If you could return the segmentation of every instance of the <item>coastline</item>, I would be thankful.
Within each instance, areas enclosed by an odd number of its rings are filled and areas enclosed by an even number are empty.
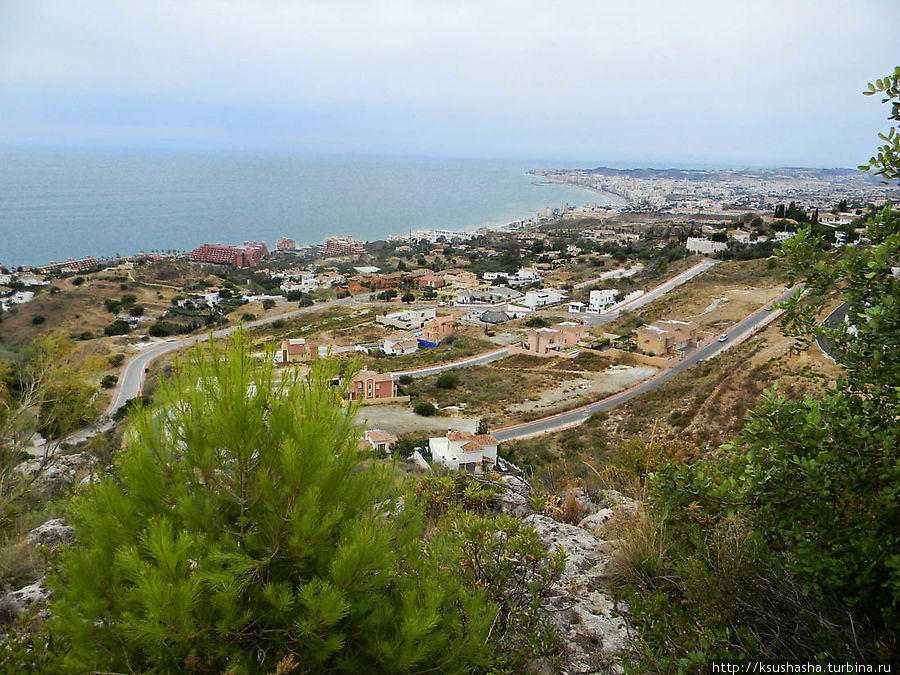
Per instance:
[[[542,174],[535,174],[533,169],[526,174],[530,176],[543,179],[548,184],[559,184],[588,191],[602,196],[609,201],[613,207],[620,208],[628,205],[628,201],[619,195],[602,190],[594,187],[583,185],[570,181],[564,179],[549,177]]]

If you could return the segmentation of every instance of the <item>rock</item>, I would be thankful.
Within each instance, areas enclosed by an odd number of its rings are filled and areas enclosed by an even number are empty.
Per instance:
[[[566,644],[566,673],[621,672],[618,656],[629,646],[626,622],[606,588],[605,569],[612,551],[606,543],[581,527],[558,522],[541,514],[533,514],[522,521],[534,528],[547,550],[553,552],[559,547],[566,553],[567,562],[564,574],[542,606]]]
[[[72,540],[74,531],[72,527],[66,525],[62,519],[51,519],[29,532],[26,537],[26,541],[32,545],[44,545],[52,548],[62,543],[66,543]]]
[[[613,511],[609,508],[604,508],[586,517],[579,522],[578,526],[589,531],[594,532],[601,526],[613,517]]]
[[[500,513],[511,515],[518,518],[522,518],[534,510],[529,506],[527,498],[530,492],[530,488],[527,482],[513,475],[506,474],[501,477],[500,481],[504,486],[503,490],[495,499],[496,506]]]
[[[601,492],[600,508],[611,508],[615,515],[620,516],[632,516],[636,514],[641,506],[639,502],[626,496],[615,490],[608,489]]]
[[[39,607],[45,605],[51,596],[51,592],[43,586],[44,579],[42,578],[15,591],[9,592],[0,599],[0,614],[8,620],[20,616],[27,607]]]
[[[594,513],[598,509],[598,505],[593,501],[584,488],[579,487],[569,491],[574,495],[576,502],[583,513],[588,514]]]
[[[75,453],[68,455],[59,455],[53,458],[40,474],[33,486],[34,491],[48,495],[58,494],[75,483],[77,474],[84,470],[91,470],[97,461],[89,455],[81,453]],[[26,477],[30,477],[41,471],[43,459],[36,458],[22,463],[16,467],[17,471]]]

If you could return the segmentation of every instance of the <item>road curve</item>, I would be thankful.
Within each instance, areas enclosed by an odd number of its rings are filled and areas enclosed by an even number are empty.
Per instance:
[[[727,342],[718,342],[719,336],[715,336],[685,358],[663,371],[631,388],[590,404],[574,409],[529,422],[490,431],[500,442],[516,439],[522,439],[562,430],[580,425],[596,412],[609,410],[622,404],[633,398],[653,389],[672,377],[686,370],[700,361],[712,358],[729,347],[740,343],[766,324],[775,319],[781,312],[770,311],[773,304],[788,298],[803,286],[795,286],[787,291],[778,298],[762,307],[728,329],[723,335],[727,334]]]
[[[105,414],[111,415],[140,393],[143,386],[145,371],[153,361],[163,355],[209,339],[209,334],[195,336],[160,343],[156,346],[150,347],[133,357],[127,362],[119,378],[118,386],[114,393],[112,401]],[[309,306],[272,316],[244,323],[242,327],[251,328],[264,325],[328,307],[350,304],[368,298],[372,293],[361,294]],[[239,326],[231,326],[212,332],[213,337],[224,337],[234,332]]]

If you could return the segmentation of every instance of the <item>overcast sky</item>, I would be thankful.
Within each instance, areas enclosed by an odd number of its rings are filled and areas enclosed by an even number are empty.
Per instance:
[[[508,158],[562,161],[582,165],[856,166],[869,158],[889,112],[877,99],[860,95],[867,81],[885,75],[900,61],[899,0],[811,1],[469,0],[446,1],[308,0],[0,0],[0,145],[199,149]]]

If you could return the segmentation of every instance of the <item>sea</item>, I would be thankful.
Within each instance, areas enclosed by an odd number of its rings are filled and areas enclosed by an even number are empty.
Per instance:
[[[157,251],[186,251],[204,243],[240,244],[244,241],[264,241],[273,249],[278,237],[294,238],[299,246],[322,242],[328,235],[348,235],[368,242],[419,229],[445,229],[459,231],[498,226],[529,218],[543,208],[606,202],[601,194],[525,175],[532,168],[553,168],[554,164],[495,160],[201,153],[168,151],[0,150],[0,263],[7,266],[36,265],[86,256],[107,257]]]

